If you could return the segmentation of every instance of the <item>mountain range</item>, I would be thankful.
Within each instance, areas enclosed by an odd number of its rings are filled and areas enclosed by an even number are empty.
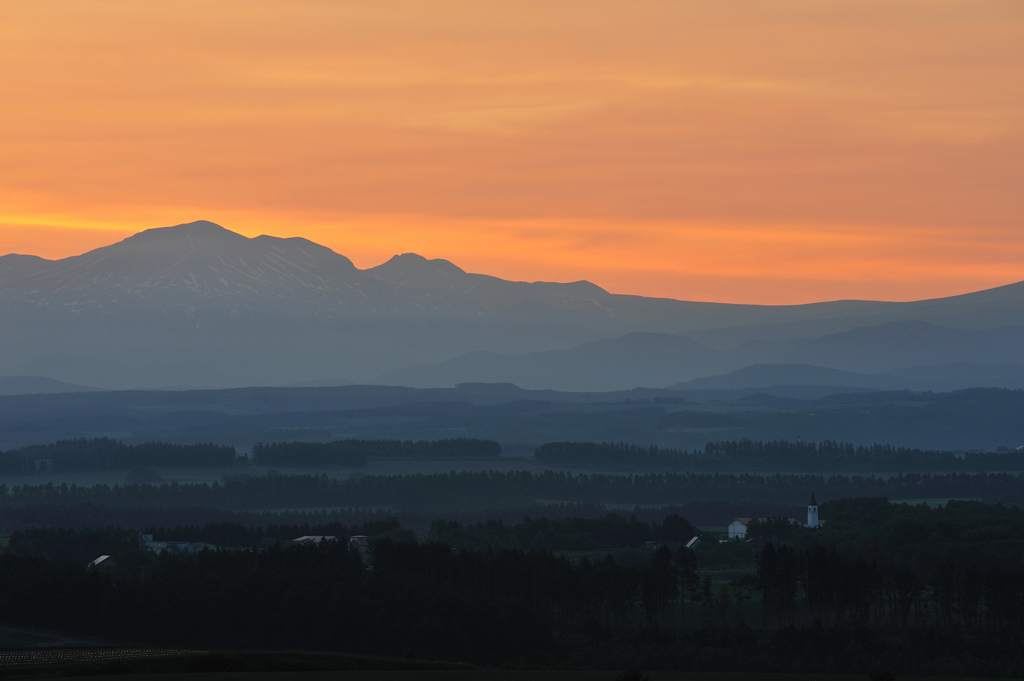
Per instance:
[[[379,266],[360,271],[347,257],[302,238],[244,237],[207,221],[145,231],[83,255],[53,261],[26,255],[0,256],[0,376],[32,376],[105,389],[146,388],[212,388],[260,385],[322,385],[349,382],[438,387],[465,382],[511,382],[525,388],[593,391],[651,387],[736,387],[736,380],[772,381],[772,385],[838,385],[878,389],[950,389],[977,385],[1024,387],[1024,282],[954,297],[905,303],[842,301],[790,306],[729,305],[612,294],[591,283],[514,282],[466,272],[450,262],[404,253]]]

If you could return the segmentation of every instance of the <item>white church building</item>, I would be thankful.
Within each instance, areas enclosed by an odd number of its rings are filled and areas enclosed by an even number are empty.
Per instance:
[[[787,519],[791,524],[800,525],[810,528],[817,528],[821,526],[818,517],[818,505],[814,494],[812,492],[807,508],[807,520],[805,524],[794,518]],[[754,519],[752,518],[734,518],[728,525],[728,539],[742,539],[746,537],[748,526]],[[769,518],[756,518],[760,522],[765,522]]]

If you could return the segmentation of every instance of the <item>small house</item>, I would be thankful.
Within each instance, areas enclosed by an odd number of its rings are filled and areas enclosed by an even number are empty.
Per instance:
[[[197,553],[207,549],[214,551],[219,547],[215,545],[204,542],[170,541],[150,541],[145,543],[145,547],[157,553],[161,553],[165,552],[173,554]]]
[[[369,537],[364,535],[354,535],[349,538],[349,543],[350,547],[358,551],[362,555],[366,555],[369,550]]]
[[[747,517],[749,518],[735,518],[728,524],[728,535],[729,539],[742,538],[746,536],[748,525],[754,519]]]
[[[755,519],[751,518],[735,518],[728,524],[728,535],[729,539],[742,539],[746,537],[747,531],[750,523]],[[785,521],[794,526],[802,528],[803,524],[800,520],[793,518],[786,518]],[[773,519],[761,517],[756,519],[759,523],[763,523]]]

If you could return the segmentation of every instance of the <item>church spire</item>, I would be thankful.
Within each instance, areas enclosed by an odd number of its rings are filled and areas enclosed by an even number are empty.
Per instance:
[[[818,505],[814,494],[812,493],[807,510],[807,520],[806,527],[811,528],[816,528],[819,526],[818,515]]]

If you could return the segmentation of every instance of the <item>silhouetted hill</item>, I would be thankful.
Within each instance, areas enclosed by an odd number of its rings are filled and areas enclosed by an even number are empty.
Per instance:
[[[545,442],[628,442],[646,446],[704,448],[708,442],[743,439],[820,441],[829,440],[867,445],[878,443],[936,449],[1013,449],[1024,444],[1024,390],[976,389],[946,393],[891,391],[819,396],[766,390],[703,391],[714,402],[699,402],[701,391],[634,390],[605,393],[574,393],[524,390],[509,384],[465,384],[450,389],[418,389],[388,386],[349,386],[330,388],[255,388],[209,391],[128,391],[0,396],[0,450],[84,437],[108,437],[135,444],[154,441],[188,444],[213,442],[247,450],[256,442],[292,441],[323,442],[339,439],[441,440],[455,437],[496,440],[506,455],[531,457],[535,446]]]
[[[676,390],[696,390],[765,388],[783,385],[833,387],[843,389],[850,388],[880,390],[898,390],[906,388],[906,381],[897,377],[878,374],[861,374],[823,367],[804,364],[756,364],[725,374],[694,379],[678,383],[669,388]]]
[[[874,326],[865,326],[806,340],[748,344],[735,352],[740,357],[758,361],[797,362],[863,373],[881,373],[915,366],[970,362],[980,364],[1024,364],[1024,326],[1010,326],[988,329],[964,329],[944,327],[919,321],[900,321]]]
[[[378,379],[379,383],[417,387],[450,387],[467,382],[510,382],[527,389],[551,389],[575,391],[597,391],[624,390],[636,387],[659,387],[670,376],[691,374],[718,360],[712,350],[686,337],[667,334],[631,333],[612,339],[591,342],[571,349],[532,353],[520,356],[505,356],[488,352],[472,353],[437,365],[412,368],[388,373]]]
[[[509,381],[528,388],[553,388],[561,390],[623,390],[638,386],[693,390],[755,388],[779,386],[831,386],[837,388],[884,390],[892,389],[949,390],[978,386],[1015,388],[1021,385],[1019,374],[981,369],[987,366],[1024,366],[1024,326],[981,330],[940,327],[915,320],[853,329],[817,338],[767,342],[750,342],[735,348],[715,350],[686,337],[664,334],[629,334],[572,348],[514,356],[480,352],[468,354],[442,363],[390,372],[377,379],[379,383],[420,387],[445,387],[468,381]],[[933,367],[914,374],[911,369],[924,366]],[[942,367],[949,367],[953,374],[944,378]]]
[[[995,387],[1017,389],[1024,389],[1024,366],[1009,364],[994,364],[990,365],[967,362],[955,362],[948,364],[933,366],[916,366],[894,370],[891,375],[900,377],[923,390],[946,391],[974,387]]]
[[[75,311],[104,311],[107,304],[151,311],[168,307],[225,305],[236,310],[258,300],[260,304],[289,303],[325,297],[332,293],[352,291],[358,271],[346,257],[304,239],[246,238],[205,220],[171,228],[145,230],[119,243],[49,264],[45,267],[35,266],[11,292],[17,294],[17,300],[47,307],[61,305]]]
[[[944,365],[916,366],[895,370],[889,373],[865,374],[802,364],[764,364],[752,365],[727,374],[698,378],[672,385],[668,389],[681,391],[740,390],[771,388],[774,393],[785,392],[782,388],[813,387],[818,389],[810,394],[832,394],[865,390],[907,390],[945,392],[973,387],[1024,389],[1024,366],[1008,364],[989,365],[959,362]]]
[[[110,246],[56,262],[19,254],[0,257],[0,374],[34,375],[105,388],[156,387],[216,387],[300,384],[341,376],[353,381],[408,381],[418,385],[450,385],[466,381],[509,381],[525,385],[579,390],[665,385],[757,364],[800,362],[867,374],[951,363],[1021,364],[1019,319],[1024,319],[1024,284],[950,298],[906,304],[844,301],[793,306],[725,305],[611,294],[590,283],[513,282],[465,271],[449,262],[406,253],[369,270],[359,270],[344,256],[302,238],[244,237],[212,223],[201,221],[140,233]]]
[[[0,395],[56,394],[61,393],[84,392],[96,392],[95,388],[61,382],[50,378],[37,376],[0,376]]]
[[[0,291],[4,291],[11,286],[19,285],[23,279],[52,265],[52,261],[47,260],[37,256],[14,254],[0,256]]]

